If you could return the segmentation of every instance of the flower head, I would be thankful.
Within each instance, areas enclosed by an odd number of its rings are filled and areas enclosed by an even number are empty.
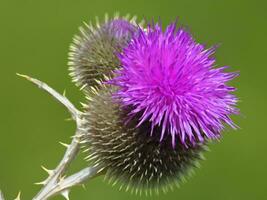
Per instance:
[[[108,19],[104,22],[100,24],[96,23],[95,26],[91,24],[80,28],[81,32],[80,34],[75,36],[72,44],[70,48],[69,64],[72,78],[75,83],[85,89],[85,91],[90,91],[90,88],[93,87],[99,86],[99,81],[103,80],[105,76],[111,76],[113,71],[119,66],[119,60],[117,56],[116,57],[116,52],[120,52],[123,47],[128,44],[133,34],[137,31],[137,27],[134,25],[124,17],[115,17],[112,19]]]
[[[176,23],[171,23],[164,32],[159,24],[150,25],[144,30],[140,28],[138,32],[118,56],[121,63],[121,68],[116,72],[117,76],[110,82],[120,87],[115,94],[121,101],[123,106],[132,108],[129,117],[139,116],[139,126],[147,121],[151,121],[151,135],[155,127],[161,127],[161,141],[166,135],[171,134],[173,148],[176,144],[176,137],[185,146],[202,142],[206,139],[214,139],[219,137],[225,123],[234,128],[236,127],[228,115],[239,113],[235,106],[238,99],[231,92],[236,89],[226,84],[238,74],[234,73],[225,72],[226,67],[214,68],[215,60],[212,56],[216,48],[205,49],[204,45],[195,42],[191,35],[183,28],[177,29]]]

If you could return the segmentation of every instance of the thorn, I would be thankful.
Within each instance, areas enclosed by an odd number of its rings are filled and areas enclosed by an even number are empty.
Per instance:
[[[46,180],[44,181],[34,183],[34,185],[44,185],[48,182]]]
[[[17,73],[16,74],[16,75],[24,78],[29,78],[29,76],[23,74]]]
[[[86,188],[85,184],[83,184],[81,185],[84,190],[86,190]]]
[[[21,194],[20,190],[15,200],[20,200]]]
[[[59,178],[59,182],[65,181],[64,180],[66,176],[64,175],[65,176],[60,176]]]
[[[36,85],[40,88],[42,88],[42,85],[46,84],[42,82],[27,75],[22,74],[18,73],[15,74],[18,76],[24,78],[29,81],[35,84]]]
[[[26,79],[28,80],[32,80],[31,79],[29,76],[18,73],[16,73],[16,75]]]
[[[87,107],[88,105],[84,103],[80,102],[80,103],[83,107]]]
[[[53,170],[50,170],[43,166],[40,167],[50,175],[53,173]]]
[[[60,144],[67,148],[69,147],[69,144],[63,143],[64,142],[59,142]]]
[[[73,119],[71,118],[66,118],[65,121],[73,121]]]
[[[61,192],[61,195],[67,200],[69,200],[69,192],[71,191],[67,190],[65,190]]]

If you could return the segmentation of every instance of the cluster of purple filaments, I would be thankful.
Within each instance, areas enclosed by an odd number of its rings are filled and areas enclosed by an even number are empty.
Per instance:
[[[227,124],[234,128],[236,127],[229,116],[232,114],[238,114],[238,110],[235,106],[237,102],[237,98],[232,93],[236,88],[227,85],[227,82],[235,78],[238,74],[224,71],[227,67],[214,68],[215,60],[212,56],[215,52],[215,48],[205,49],[204,45],[195,42],[189,32],[182,28],[177,28],[176,23],[171,23],[164,32],[160,24],[148,25],[145,29],[139,28],[138,32],[118,56],[121,63],[120,69],[116,71],[116,77],[110,82],[119,88],[115,95],[121,100],[123,106],[129,107],[133,108],[128,117],[140,116],[138,126],[148,120],[151,124],[151,135],[156,126],[161,127],[161,140],[170,133],[172,140],[172,145],[175,147],[177,140],[185,146],[201,143],[207,139],[216,139],[220,137],[220,133],[224,128],[224,124]]]

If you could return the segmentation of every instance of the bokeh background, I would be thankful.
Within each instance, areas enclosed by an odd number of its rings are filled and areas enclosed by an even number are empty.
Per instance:
[[[106,13],[112,14],[117,11],[123,15],[129,13],[140,17],[155,18],[161,17],[164,26],[179,16],[179,23],[190,28],[197,41],[208,45],[221,44],[216,54],[218,66],[229,65],[233,71],[240,71],[241,75],[231,83],[239,89],[236,93],[240,98],[241,115],[233,118],[240,127],[237,131],[227,129],[221,142],[211,145],[211,152],[206,153],[207,160],[202,163],[202,167],[196,170],[194,177],[173,192],[151,197],[135,196],[112,187],[103,181],[102,177],[92,180],[86,184],[86,191],[81,187],[74,188],[71,193],[71,199],[104,199],[114,200],[127,199],[154,199],[215,200],[236,200],[267,199],[267,148],[266,117],[267,109],[266,78],[267,68],[266,63],[267,47],[267,1],[252,0],[172,0],[157,1],[153,0],[134,0],[130,1],[120,0],[107,1],[99,0],[48,0],[44,1],[32,0],[0,0],[0,96],[0,187],[7,199],[14,199],[18,191],[22,191],[22,199],[31,199],[40,188],[32,183],[43,180],[46,176],[39,166],[44,165],[49,168],[54,168],[64,152],[64,148],[57,143],[60,141],[68,143],[75,129],[74,123],[64,120],[70,117],[66,110],[48,95],[28,82],[16,76],[16,72],[31,75],[48,83],[57,90],[63,92],[65,88],[68,96],[79,108],[84,99],[82,94],[71,82],[67,69],[67,54],[73,35],[77,33],[83,21],[88,22],[98,16],[102,17]],[[75,171],[85,165],[81,155],[74,164],[71,170]],[[62,199],[62,197],[57,197],[53,199]]]

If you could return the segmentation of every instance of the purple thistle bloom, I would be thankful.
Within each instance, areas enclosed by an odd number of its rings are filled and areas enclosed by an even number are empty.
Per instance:
[[[204,45],[195,42],[191,35],[182,28],[177,29],[176,23],[171,23],[164,32],[160,24],[149,25],[145,30],[139,28],[138,34],[135,35],[130,43],[118,56],[121,62],[121,68],[116,71],[117,76],[110,82],[120,87],[115,95],[121,100],[123,106],[133,108],[130,113],[129,117],[139,116],[139,125],[148,120],[151,122],[151,134],[153,134],[153,129],[156,125],[161,127],[161,141],[167,134],[171,134],[172,140],[172,145],[175,146],[176,136],[184,146],[201,142],[207,139],[215,139],[219,137],[225,123],[234,128],[236,127],[229,117],[232,114],[238,114],[238,110],[235,106],[237,102],[237,98],[231,93],[236,89],[226,84],[239,74],[224,71],[227,67],[214,68],[215,59],[211,56],[215,52],[215,48],[205,49]]]

